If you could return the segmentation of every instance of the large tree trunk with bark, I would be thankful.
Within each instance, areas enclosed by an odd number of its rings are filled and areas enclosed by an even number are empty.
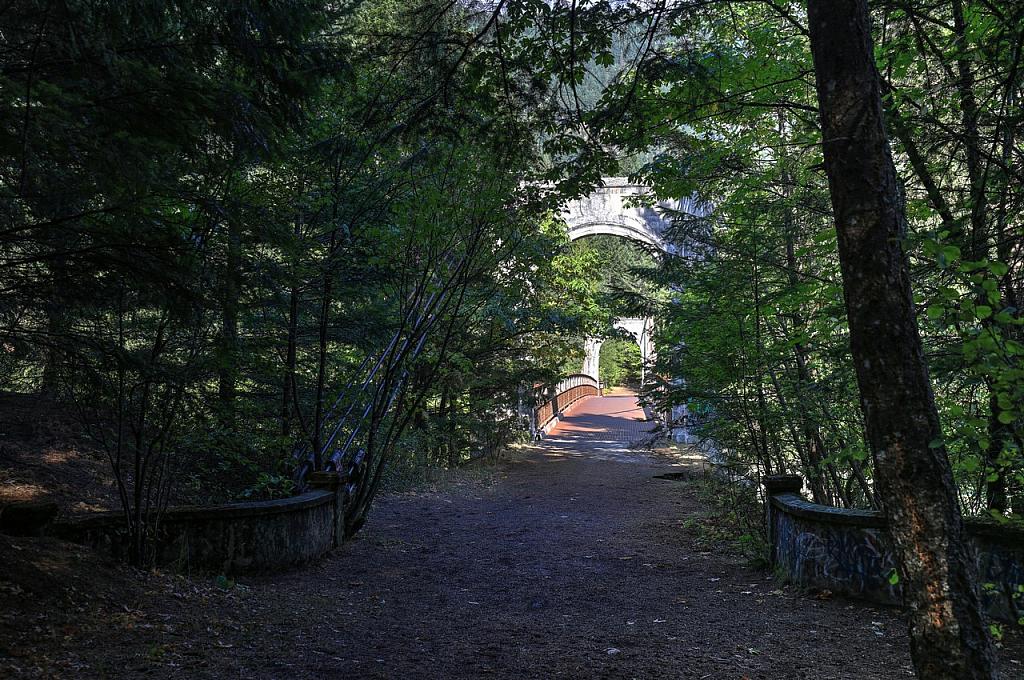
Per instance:
[[[835,216],[851,342],[869,441],[875,463],[879,496],[889,517],[909,608],[912,657],[921,679],[993,678],[994,666],[992,647],[982,617],[971,550],[967,545],[949,463],[946,454],[915,317],[906,257],[902,249],[905,215],[892,158],[883,125],[879,80],[874,61],[867,0],[809,0],[809,24],[823,135],[824,156]]]

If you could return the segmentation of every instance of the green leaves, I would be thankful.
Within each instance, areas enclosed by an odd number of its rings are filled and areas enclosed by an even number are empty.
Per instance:
[[[971,455],[965,457],[960,463],[960,468],[968,474],[972,474],[978,471],[982,465],[980,457],[975,455]]]
[[[1000,262],[993,261],[988,263],[987,267],[992,274],[998,277],[1002,277],[1006,275],[1009,271],[1009,267],[1005,264]]]
[[[940,269],[944,269],[948,268],[961,259],[961,251],[958,246],[940,241],[936,239],[924,239],[922,243],[925,254],[935,259],[937,265]],[[963,266],[968,267],[970,263],[964,263]]]

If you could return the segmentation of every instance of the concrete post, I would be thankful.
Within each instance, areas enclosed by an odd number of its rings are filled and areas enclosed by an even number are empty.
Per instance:
[[[312,489],[328,491],[334,495],[333,503],[334,513],[333,524],[332,547],[336,548],[340,546],[344,539],[345,488],[343,476],[339,473],[319,471],[309,474],[309,485]]]
[[[585,355],[584,362],[581,373],[588,375],[595,379],[599,379],[600,354],[600,350],[604,340],[597,338],[589,337],[585,339],[584,346]]]
[[[769,563],[773,569],[777,564],[777,545],[775,525],[775,516],[778,511],[772,503],[772,497],[787,493],[795,493],[799,494],[803,487],[803,478],[798,475],[774,475],[762,477],[761,482],[765,489],[765,515],[769,553]]]

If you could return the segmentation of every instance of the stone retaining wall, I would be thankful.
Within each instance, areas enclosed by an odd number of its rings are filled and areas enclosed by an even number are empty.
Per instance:
[[[290,498],[261,502],[251,502],[202,507],[173,507],[166,510],[159,519],[154,547],[156,564],[186,573],[199,572],[229,575],[273,572],[304,564],[320,557],[340,544],[343,536],[344,487],[338,474],[331,473],[314,473],[309,480],[312,491]],[[127,554],[126,522],[121,512],[106,512],[57,521],[46,532],[74,542],[90,545],[115,557]]]
[[[896,575],[897,564],[888,533],[888,521],[881,512],[842,509],[812,503],[801,497],[802,479],[794,475],[767,477],[763,480],[767,495],[767,522],[772,563],[789,581],[805,587],[816,588],[887,604],[902,604],[902,587]],[[965,523],[977,562],[985,607],[994,619],[1017,622],[1024,612],[1024,530],[987,520],[967,519]]]

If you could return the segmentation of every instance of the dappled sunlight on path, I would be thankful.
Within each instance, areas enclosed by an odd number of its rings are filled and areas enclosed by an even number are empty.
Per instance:
[[[615,396],[597,396],[584,398],[566,415],[538,446],[547,458],[572,457],[585,457],[597,459],[611,459],[626,462],[649,462],[649,457],[643,450],[644,446],[650,439],[655,424],[646,420],[645,411],[638,405],[635,395],[621,393]]]
[[[632,396],[593,397],[581,402],[545,440],[523,447],[507,464],[480,477],[470,470],[442,486],[381,497],[363,532],[326,561],[289,574],[247,581],[208,626],[220,633],[202,653],[203,667],[190,669],[190,677],[443,679],[466,680],[481,678],[765,678],[889,680],[912,677],[903,623],[891,612],[833,599],[814,599],[779,584],[735,551],[701,494],[701,467],[633,446],[652,429]],[[177,678],[174,669],[157,667],[151,677]]]

